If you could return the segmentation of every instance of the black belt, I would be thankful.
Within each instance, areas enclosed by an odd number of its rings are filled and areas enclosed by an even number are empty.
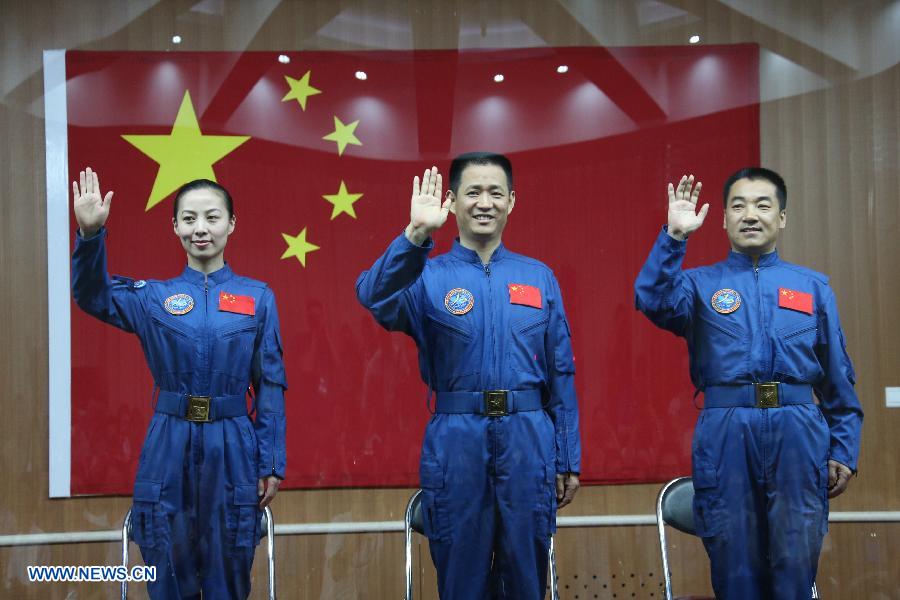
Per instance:
[[[793,384],[777,382],[761,382],[757,383],[730,385],[710,385],[704,391],[704,408],[754,407],[759,408],[775,408],[786,405],[813,404],[812,387],[808,384]]]
[[[529,389],[527,390],[492,390],[480,392],[439,392],[436,399],[435,412],[449,414],[481,414],[487,416],[503,416],[517,412],[532,411],[543,409],[541,389]]]
[[[196,396],[175,392],[161,391],[157,399],[155,408],[156,412],[177,416],[193,422],[208,422],[233,417],[244,416],[248,415],[245,394],[218,396]]]

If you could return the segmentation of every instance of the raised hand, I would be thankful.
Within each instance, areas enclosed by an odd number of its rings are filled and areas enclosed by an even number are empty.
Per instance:
[[[449,198],[442,202],[442,177],[435,166],[424,172],[421,183],[418,176],[414,177],[410,211],[410,223],[406,230],[406,236],[409,240],[417,245],[421,245],[430,235],[444,224],[448,215],[451,202]]]
[[[80,171],[80,182],[72,182],[74,200],[73,204],[75,217],[80,229],[82,237],[86,238],[93,237],[105,223],[108,219],[111,199],[113,195],[112,191],[107,192],[105,198],[101,195],[98,175],[89,167],[84,171]]]
[[[694,187],[694,176],[683,175],[676,189],[671,182],[668,186],[668,234],[677,240],[683,240],[702,225],[708,212],[709,204],[704,204],[698,213],[696,209],[702,183],[698,181]]]

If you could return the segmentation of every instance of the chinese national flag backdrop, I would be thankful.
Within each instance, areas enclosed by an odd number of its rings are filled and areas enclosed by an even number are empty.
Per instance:
[[[411,179],[435,163],[446,176],[453,154],[489,149],[511,155],[517,201],[503,238],[508,248],[547,262],[559,278],[573,334],[583,443],[583,483],[659,481],[689,471],[690,437],[696,416],[683,341],[655,328],[633,308],[633,281],[666,217],[665,185],[691,172],[704,182],[702,201],[712,204],[706,226],[691,238],[687,266],[721,260],[728,248],[721,226],[721,184],[734,169],[759,163],[758,50],[755,45],[613,48],[550,48],[490,51],[293,52],[285,65],[277,53],[67,52],[66,57],[70,179],[88,165],[99,172],[102,189],[116,191],[108,224],[109,272],[142,279],[166,279],[181,273],[185,255],[172,229],[173,190],[190,178],[213,177],[233,195],[237,224],[225,257],[236,273],[268,282],[277,297],[287,372],[288,470],[284,487],[417,486],[419,450],[428,413],[412,340],[382,330],[356,300],[354,283],[408,223]],[[72,494],[130,494],[138,457],[152,410],[152,382],[137,339],[85,315],[72,304]],[[457,230],[452,216],[437,235],[434,255],[447,250]],[[254,310],[235,296],[233,310]],[[541,300],[526,292],[523,301]]]

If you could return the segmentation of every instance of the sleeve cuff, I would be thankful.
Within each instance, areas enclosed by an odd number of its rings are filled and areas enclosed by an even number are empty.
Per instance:
[[[427,255],[434,247],[434,242],[432,237],[428,237],[421,246],[415,244],[407,238],[404,230],[398,237],[397,242],[401,243],[405,249],[412,249],[424,251]]]
[[[79,227],[76,227],[75,232],[76,240],[79,242],[88,242],[97,240],[105,235],[107,230],[106,230],[105,226],[99,229],[95,235],[86,238],[82,236],[81,232]]]
[[[657,242],[664,244],[667,248],[674,249],[684,249],[687,244],[687,237],[683,240],[677,240],[668,234],[668,225],[664,225]]]

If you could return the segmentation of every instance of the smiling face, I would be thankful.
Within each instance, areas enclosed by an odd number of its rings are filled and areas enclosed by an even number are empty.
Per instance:
[[[173,221],[174,232],[179,238],[186,252],[189,266],[204,273],[212,272],[224,265],[224,251],[229,235],[234,231],[235,217],[229,215],[223,195],[214,189],[200,188],[185,193],[179,200],[177,216]]]
[[[453,200],[450,209],[456,216],[461,242],[468,242],[483,245],[499,240],[505,227],[508,216],[515,204],[515,192],[510,190],[505,172],[501,167],[493,164],[471,164],[462,171],[458,190],[448,192],[448,196]]]
[[[723,226],[726,230],[733,250],[740,253],[759,256],[775,250],[778,234],[786,226],[786,212],[780,208],[775,185],[767,180],[742,178],[738,180],[731,186],[726,203]]]

